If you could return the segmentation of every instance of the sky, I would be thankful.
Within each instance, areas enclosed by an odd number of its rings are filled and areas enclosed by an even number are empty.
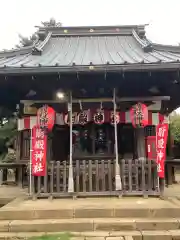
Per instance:
[[[180,16],[179,12],[180,8],[180,0],[153,0],[149,1],[141,0],[93,0],[89,1],[85,0],[29,0],[31,1],[23,0],[0,0],[0,7],[1,11],[0,18],[0,30],[1,34],[0,39],[0,49],[12,49],[18,42],[18,34],[22,34],[24,36],[30,36],[35,30],[34,26],[40,25],[41,21],[46,21],[53,17],[54,18],[65,26],[106,25],[117,25],[140,24],[150,24],[146,29],[148,38],[153,42],[174,45],[180,44]]]

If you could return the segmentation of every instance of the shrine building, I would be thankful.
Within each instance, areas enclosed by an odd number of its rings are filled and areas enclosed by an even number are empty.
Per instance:
[[[160,195],[164,187],[164,179],[158,179],[156,159],[156,125],[168,122],[168,115],[180,105],[179,97],[180,85],[180,47],[157,44],[152,43],[146,38],[145,31],[146,25],[130,25],[126,26],[52,27],[38,27],[38,38],[32,46],[0,52],[0,99],[1,103],[10,107],[18,106],[18,132],[16,142],[16,162],[29,166],[32,156],[31,152],[32,148],[31,139],[32,130],[37,124],[37,111],[45,105],[55,110],[55,122],[52,130],[48,133],[45,176],[32,176],[29,181],[31,192],[35,197],[87,196],[110,195]],[[146,119],[145,126],[133,124],[131,112],[134,106],[146,106],[147,114],[140,117]],[[166,158],[172,158],[171,146],[168,141]]]

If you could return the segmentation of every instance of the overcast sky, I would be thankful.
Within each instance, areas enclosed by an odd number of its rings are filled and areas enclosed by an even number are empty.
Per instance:
[[[6,49],[13,48],[18,42],[18,32],[25,36],[29,36],[34,30],[34,26],[39,24],[43,21],[49,20],[52,17],[62,22],[64,26],[87,25],[114,25],[137,24],[150,24],[147,28],[147,37],[154,42],[168,44],[178,44],[180,41],[180,0],[153,0],[149,1],[141,0],[89,0],[91,1],[83,0],[29,0],[31,1],[23,0],[0,0],[0,28],[1,32],[0,43],[0,49]]]

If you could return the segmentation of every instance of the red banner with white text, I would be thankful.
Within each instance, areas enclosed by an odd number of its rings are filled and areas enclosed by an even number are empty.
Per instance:
[[[45,176],[46,174],[46,160],[47,142],[47,136],[39,127],[35,126],[32,130],[32,175],[35,176]]]
[[[166,122],[165,124],[161,124],[157,125],[156,132],[156,143],[157,159],[156,158],[157,164],[157,170],[159,178],[164,178],[165,173],[164,172],[164,164],[166,157],[166,147],[168,135],[168,125]]]

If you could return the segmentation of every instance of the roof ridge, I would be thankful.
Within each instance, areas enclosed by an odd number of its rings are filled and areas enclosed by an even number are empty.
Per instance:
[[[40,43],[36,45],[32,48],[32,55],[41,55],[42,52],[44,48],[50,39],[52,34],[52,32],[49,32],[45,38],[42,42],[38,42]]]
[[[140,45],[145,52],[151,52],[152,50],[152,46],[151,42],[146,39],[143,38],[143,39],[139,37],[139,36],[135,30],[132,31],[133,36]]]
[[[88,25],[82,26],[84,25],[76,26],[47,26],[49,27],[43,26],[34,26],[40,29],[56,29],[54,28],[60,29],[64,29],[68,28],[77,29],[81,28],[84,29],[92,28],[99,29],[114,28],[118,27],[121,28],[142,28],[142,27],[144,28],[150,24],[141,24],[137,25],[135,24],[133,25]]]
[[[44,39],[46,36],[48,32],[52,32],[52,36],[76,36],[74,35],[81,36],[86,35],[90,36],[99,35],[113,35],[117,34],[122,35],[132,35],[132,31],[133,29],[136,30],[136,31],[140,37],[143,37],[145,34],[145,26],[147,26],[147,24],[145,25],[146,24],[142,25],[122,25],[98,26],[63,26],[59,27],[55,26],[43,27],[40,26],[37,34],[39,35],[40,39]]]

